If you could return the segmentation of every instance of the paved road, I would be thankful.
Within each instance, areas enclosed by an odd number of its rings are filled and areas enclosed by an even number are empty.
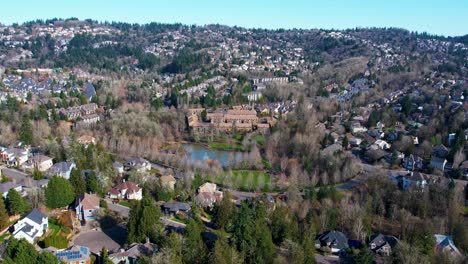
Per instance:
[[[0,166],[1,172],[2,170],[2,175],[6,177],[11,179],[13,182],[17,183],[21,183],[26,178],[31,176],[27,174],[15,169],[6,167],[4,166]]]
[[[161,216],[161,221],[166,227],[170,227],[178,229],[182,229],[186,227],[186,224],[180,223],[176,221],[162,217]]]
[[[316,263],[325,264],[331,264],[340,263],[340,260],[338,256],[332,256],[334,255],[328,256],[324,256],[319,254],[315,254],[315,257]]]
[[[111,200],[107,198],[106,200],[108,207],[108,209],[113,211],[119,214],[120,216],[128,218],[129,216],[130,208],[118,204],[114,204]]]

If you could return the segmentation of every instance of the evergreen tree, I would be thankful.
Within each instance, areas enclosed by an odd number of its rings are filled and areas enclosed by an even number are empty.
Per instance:
[[[86,192],[86,182],[82,176],[82,172],[79,170],[75,168],[73,169],[72,169],[69,181],[74,191],[75,197],[78,197],[82,195]]]
[[[198,221],[192,218],[190,218],[186,226],[185,231],[184,251],[185,263],[204,263],[205,261],[207,250],[205,245],[202,239],[202,233],[204,229],[203,223],[199,219]]]
[[[52,208],[57,208],[64,207],[70,204],[75,198],[73,189],[68,180],[57,176],[53,176],[50,180],[45,190],[46,202],[47,207]]]
[[[241,263],[243,262],[242,258],[235,248],[230,245],[229,244],[226,238],[222,237],[219,237],[216,241],[214,245],[214,248],[211,257],[211,263],[217,263],[232,264]]]
[[[28,116],[24,116],[21,123],[20,134],[20,139],[24,144],[28,145],[32,144],[33,140],[33,135],[32,126],[30,120],[26,117]]]
[[[373,253],[367,248],[365,247],[361,249],[355,260],[357,264],[370,264],[374,263],[374,257]]]
[[[129,220],[127,226],[128,230],[128,234],[127,239],[128,243],[143,242],[147,238],[153,241],[158,241],[160,238],[160,232],[162,227],[162,223],[160,221],[161,213],[159,207],[156,207],[153,200],[145,193],[143,198],[141,201],[134,203],[130,211]]]
[[[315,235],[316,235],[314,227],[312,221],[310,221],[306,224],[306,228],[302,234],[302,246],[304,251],[305,261],[306,259],[305,264],[315,264],[315,251],[316,253],[315,244]]]
[[[271,229],[273,240],[277,245],[281,245],[282,242],[287,239],[290,239],[292,231],[291,229],[293,224],[289,215],[288,208],[284,206],[280,206],[275,209],[271,215]]]
[[[109,258],[108,253],[108,251],[104,246],[101,251],[100,258],[101,258],[101,262],[99,263],[106,264],[113,264],[113,261]]]
[[[6,200],[6,205],[8,210],[11,215],[22,214],[26,212],[30,209],[29,206],[20,194],[14,189],[10,189],[7,195]]]
[[[13,237],[8,240],[8,242],[4,256],[4,261],[1,263],[8,264],[40,264],[59,263],[58,259],[51,253],[46,251],[39,253],[32,244],[23,239],[18,240]]]
[[[87,192],[92,193],[100,193],[100,189],[98,181],[96,175],[94,171],[92,171],[87,175],[86,182],[86,188]]]
[[[2,195],[0,198],[0,229],[2,229],[8,226],[9,221],[9,217],[6,209],[4,200]],[[0,194],[1,196],[1,192]]]
[[[228,192],[226,192],[223,197],[223,198],[220,203],[216,203],[213,209],[213,222],[216,228],[225,229],[231,224],[232,218],[235,212],[235,207],[231,200],[231,194]]]

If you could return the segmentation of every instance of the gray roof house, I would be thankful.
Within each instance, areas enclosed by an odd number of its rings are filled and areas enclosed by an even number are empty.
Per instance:
[[[73,168],[76,168],[76,164],[75,163],[71,161],[72,162],[60,162],[53,165],[49,170],[49,175],[56,175],[62,177],[69,180],[71,172]]]
[[[86,82],[85,84],[84,82],[84,95],[86,98],[88,102],[90,102],[92,98],[92,97],[96,95],[95,87],[90,83]]]
[[[398,243],[398,239],[396,238],[397,237],[380,234],[375,234],[370,237],[369,248],[373,251],[380,254],[388,256],[391,254],[391,249]]]
[[[327,231],[317,236],[315,242],[315,247],[320,249],[321,248],[325,248],[329,250],[333,253],[336,253],[345,250],[349,247],[348,244],[348,240],[346,236],[346,235],[341,232],[333,230],[329,231]]]
[[[167,202],[162,206],[165,214],[168,215],[175,215],[181,212],[187,214],[190,212],[191,208],[189,204],[180,202]]]
[[[433,156],[430,163],[433,168],[440,170],[443,172],[447,163],[447,160],[445,158],[441,158]]]
[[[17,192],[21,192],[22,190],[22,185],[11,182],[0,183],[0,192],[4,198],[6,198],[8,193],[11,189],[15,189]]]

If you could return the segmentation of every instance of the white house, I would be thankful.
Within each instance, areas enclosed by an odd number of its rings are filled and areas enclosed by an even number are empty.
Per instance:
[[[28,160],[29,152],[27,149],[14,148],[10,148],[8,149],[4,149],[0,154],[1,158],[7,165],[12,166],[19,166],[26,162]]]
[[[362,126],[359,122],[355,122],[357,123],[353,123],[351,127],[351,132],[354,133],[366,132],[368,130],[367,128]]]
[[[380,149],[385,150],[390,148],[391,146],[390,144],[383,140],[378,139],[378,140],[375,141],[374,144],[372,144],[370,148],[373,149]]]
[[[247,93],[243,94],[243,96],[247,97],[247,98],[249,102],[256,101],[262,98],[262,93],[258,91],[254,91]]]
[[[35,238],[40,237],[47,231],[48,227],[48,217],[37,209],[35,208],[26,216],[22,219],[17,222],[14,226],[14,230],[13,235],[17,240],[23,238],[32,244]]]
[[[137,200],[141,200],[142,198],[142,188],[137,185],[136,183],[127,181],[125,181],[120,184],[114,187],[110,190],[108,194],[109,198],[114,199],[120,199]]]

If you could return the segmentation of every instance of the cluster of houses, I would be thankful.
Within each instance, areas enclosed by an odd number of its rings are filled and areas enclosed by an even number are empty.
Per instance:
[[[3,85],[5,88],[2,98],[3,98],[8,94],[11,96],[16,98],[21,101],[27,102],[27,97],[29,93],[43,96],[47,93],[52,94],[68,93],[70,91],[74,91],[83,94],[88,101],[91,101],[92,97],[96,95],[94,86],[88,82],[84,82],[82,87],[79,87],[75,84],[70,82],[69,75],[61,73],[55,72],[51,69],[35,69],[34,71],[30,70],[17,70],[17,73],[21,73],[23,75],[7,75],[2,80]],[[54,76],[56,78],[48,77],[50,76]]]
[[[212,132],[223,132],[232,133],[236,131],[239,132],[250,132],[256,130],[262,133],[268,133],[271,126],[275,124],[275,119],[268,117],[258,117],[255,109],[240,107],[233,109],[224,109],[211,112],[207,112],[204,108],[194,108],[186,110],[186,116],[190,130],[194,133],[199,134],[208,134]],[[206,113],[206,117],[202,117],[202,112]]]
[[[322,251],[340,255],[345,253],[350,248],[363,246],[357,241],[349,240],[345,234],[339,231],[334,230],[330,230],[316,236],[315,241],[315,247]],[[390,256],[392,251],[399,242],[399,239],[394,236],[386,235],[380,233],[371,235],[368,240],[367,243],[368,248],[375,253],[381,256]],[[461,257],[462,255],[455,245],[451,236],[436,234],[434,236],[436,241],[434,248],[439,252],[448,254],[454,257]]]
[[[73,121],[78,121],[76,125],[89,125],[94,124],[100,121],[100,116],[96,112],[97,106],[94,102],[89,104],[87,104],[76,106],[65,108],[56,109],[57,112],[62,119]],[[51,118],[52,110],[48,110],[49,118]]]

